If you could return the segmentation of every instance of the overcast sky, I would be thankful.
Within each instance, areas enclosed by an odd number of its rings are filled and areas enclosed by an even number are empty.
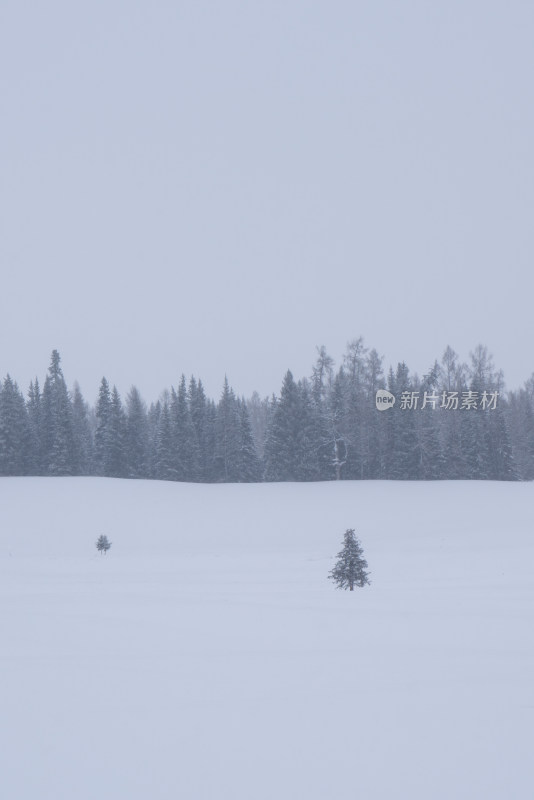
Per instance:
[[[225,372],[238,394],[278,392],[287,367],[298,377],[309,374],[317,345],[324,344],[338,362],[348,341],[360,335],[392,364],[403,359],[421,375],[449,343],[465,359],[478,342],[487,344],[511,389],[519,386],[534,371],[534,79],[534,3],[527,1],[368,2],[147,0],[73,2],[0,0],[0,263],[1,267],[0,374],[11,373],[25,390],[32,376],[44,377],[52,348],[59,349],[69,385],[77,378],[87,399],[93,403],[103,374],[124,393],[135,383],[149,401],[185,373],[201,376],[210,395],[218,396]]]

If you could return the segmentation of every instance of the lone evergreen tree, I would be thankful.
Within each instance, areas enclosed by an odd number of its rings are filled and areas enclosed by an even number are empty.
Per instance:
[[[338,554],[338,560],[335,566],[329,574],[329,578],[335,582],[338,588],[353,591],[354,585],[362,587],[366,584],[370,584],[367,571],[368,564],[363,557],[363,550],[355,534],[354,529],[347,529],[344,535],[344,545],[342,550]]]
[[[101,553],[107,554],[107,552],[110,548],[112,543],[108,539],[106,535],[100,535],[96,543],[96,547]]]

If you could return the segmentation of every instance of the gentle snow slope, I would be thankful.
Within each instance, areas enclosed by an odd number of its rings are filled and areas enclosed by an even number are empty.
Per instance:
[[[533,796],[534,669],[533,484],[360,482],[207,486],[98,479],[0,479],[1,522],[0,541],[0,795],[5,800],[350,800],[531,800]],[[347,526],[356,528],[369,563],[372,586],[349,593],[336,590],[327,577]],[[108,555],[100,556],[93,545],[102,532],[114,542]]]

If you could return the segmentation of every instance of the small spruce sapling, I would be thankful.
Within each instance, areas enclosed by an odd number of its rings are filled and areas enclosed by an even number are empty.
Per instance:
[[[100,535],[96,543],[96,547],[101,553],[107,554],[107,552],[110,548],[112,543],[108,539],[106,535]]]
[[[355,535],[354,529],[347,529],[344,535],[344,545],[342,550],[338,554],[338,560],[335,566],[330,572],[328,577],[335,582],[338,588],[353,591],[355,585],[361,587],[371,582],[368,579],[367,562],[363,557],[363,550],[360,543]]]

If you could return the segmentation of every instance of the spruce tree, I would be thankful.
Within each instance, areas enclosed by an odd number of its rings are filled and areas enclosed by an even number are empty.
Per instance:
[[[159,436],[159,426],[162,410],[162,404],[159,400],[155,403],[151,403],[147,415],[148,441],[148,477],[152,478],[156,478],[157,453],[157,448]]]
[[[53,350],[51,360],[42,395],[43,457],[45,475],[72,475],[74,471],[75,451],[72,412],[72,405],[60,364],[60,356],[57,350]]]
[[[209,480],[207,441],[208,434],[207,429],[208,424],[207,419],[207,403],[202,381],[198,381],[192,376],[190,380],[188,391],[188,405],[190,412],[191,421],[194,432],[194,445],[197,456],[197,464],[198,480],[202,482]]]
[[[124,435],[124,444],[127,476],[133,478],[149,478],[149,427],[146,407],[136,387],[132,387],[126,399],[126,419]]]
[[[524,456],[524,467],[522,476],[524,480],[534,480],[534,403],[531,396],[525,392],[524,433],[522,439],[522,444]]]
[[[339,480],[347,472],[346,468],[350,452],[353,458],[359,450],[356,437],[351,429],[353,404],[349,398],[349,381],[342,366],[334,378],[328,393],[320,408],[316,408],[316,424],[320,438],[319,462],[320,478],[328,480],[334,479]],[[354,405],[359,415],[361,408],[356,400]],[[360,477],[358,465],[355,470],[357,474],[353,477]]]
[[[102,554],[107,554],[107,552],[111,547],[111,543],[106,535],[100,535],[96,543],[96,547],[98,551]]]
[[[506,418],[508,423],[513,452],[519,476],[523,480],[534,480],[534,406],[527,384],[526,388],[509,394],[509,401],[506,408]]]
[[[298,414],[295,418],[295,467],[294,480],[303,481],[315,481],[325,477],[330,480],[333,476],[331,464],[331,442],[325,439],[324,432],[321,428],[321,420],[324,420],[313,400],[308,382],[305,378],[297,383]],[[326,465],[325,476],[321,472],[321,453],[324,453]]]
[[[420,477],[424,480],[434,480],[443,478],[445,473],[445,461],[440,439],[439,416],[439,393],[438,388],[440,372],[439,366],[436,361],[429,372],[423,379],[419,387],[420,402],[421,406],[417,414],[417,431],[420,469]],[[427,403],[424,402],[426,392]],[[437,398],[431,400],[427,398]]]
[[[217,406],[213,400],[207,400],[206,405],[205,447],[206,481],[211,482],[215,482],[220,479],[220,472],[217,465]]]
[[[96,407],[96,426],[94,446],[94,462],[96,475],[105,476],[109,476],[109,454],[111,407],[111,396],[109,386],[107,379],[103,377],[100,385],[99,394]]]
[[[280,395],[280,399],[275,402],[269,427],[267,433],[265,449],[265,479],[269,481],[298,481],[299,459],[302,453],[301,428],[301,413],[302,409],[301,398],[298,387],[294,380],[292,373],[288,370],[285,375]],[[317,378],[316,389],[316,396],[320,398],[319,383]]]
[[[335,394],[332,398],[331,404],[337,409],[338,425],[338,430],[345,444],[346,454],[343,473],[346,478],[361,479],[365,477],[368,469],[367,460],[369,456],[366,425],[368,411],[365,382],[366,378],[366,356],[367,350],[364,346],[363,338],[361,337],[348,343],[346,352],[343,359],[343,366],[340,370],[334,383],[333,390]],[[339,461],[339,456],[335,454],[335,461]]]
[[[388,433],[388,449],[386,455],[386,477],[391,479],[404,480],[422,479],[421,466],[418,440],[416,430],[415,416],[417,412],[414,408],[402,408],[402,392],[412,392],[415,388],[410,379],[408,368],[404,362],[398,364],[395,375],[390,371],[388,390],[396,396],[396,402],[392,409],[387,411]]]
[[[31,461],[31,435],[24,398],[16,384],[8,374],[0,388],[0,475],[25,475],[30,471]]]
[[[126,428],[126,416],[122,406],[122,402],[117,388],[114,385],[111,395],[108,438],[107,441],[106,474],[113,477],[125,477],[127,474],[127,463],[125,442]]]
[[[342,550],[338,554],[338,560],[336,564],[329,574],[329,578],[335,582],[337,588],[353,591],[355,585],[361,587],[370,583],[367,570],[368,566],[367,562],[363,557],[363,549],[355,534],[354,529],[347,529],[344,535],[344,542]]]
[[[255,390],[252,395],[246,402],[252,433],[254,440],[256,451],[260,460],[263,461],[264,452],[265,438],[270,416],[270,401],[268,397],[261,399],[258,393]]]
[[[237,401],[233,391],[229,385],[227,377],[225,376],[222,394],[217,407],[215,431],[215,457],[214,462],[215,480],[223,482],[237,482],[239,478],[239,468],[241,445],[241,429]]]
[[[462,446],[462,421],[460,408],[462,392],[468,388],[464,378],[465,367],[458,362],[458,354],[448,345],[443,354],[440,366],[438,388],[439,398],[439,426],[444,460],[443,475],[444,479],[461,479],[466,477],[466,466]],[[448,398],[452,396],[448,393],[455,393],[458,400],[458,408],[447,408]]]
[[[387,423],[387,414],[379,412],[376,407],[376,390],[385,388],[382,359],[376,350],[372,348],[366,359],[364,375],[364,410],[363,419],[364,431],[362,439],[362,455],[364,467],[363,477],[367,479],[377,479],[384,476],[384,447],[385,431]]]
[[[93,445],[91,428],[89,420],[89,409],[82,395],[79,385],[75,382],[72,403],[72,411],[74,442],[74,451],[73,474],[78,475],[90,475],[93,457]]]
[[[44,467],[43,462],[43,450],[42,397],[37,377],[30,385],[28,392],[28,398],[26,406],[28,415],[28,420],[31,444],[30,443],[31,458],[31,462],[29,470],[29,474],[34,475],[39,475],[43,474]]]
[[[237,482],[258,482],[261,478],[261,468],[260,461],[257,454],[249,417],[247,406],[244,400],[237,400],[237,404],[239,427],[239,447],[237,473]]]
[[[483,411],[479,413],[487,415],[489,440],[488,449],[489,464],[488,477],[492,480],[519,480],[518,471],[511,444],[505,407],[498,404],[496,409]]]
[[[484,480],[489,478],[489,459],[488,438],[486,434],[486,421],[484,413],[474,408],[464,408],[457,412],[460,418],[460,423],[462,471],[460,478],[471,480]]]
[[[178,476],[175,465],[175,456],[173,448],[171,415],[168,403],[164,402],[159,416],[156,436],[153,472],[154,478],[161,480],[174,481],[182,479]]]
[[[173,464],[176,476],[176,480],[193,482],[199,480],[199,458],[197,437],[193,424],[189,407],[185,376],[182,374],[177,393],[173,387],[172,391],[170,407],[172,435],[173,456],[174,460]]]

